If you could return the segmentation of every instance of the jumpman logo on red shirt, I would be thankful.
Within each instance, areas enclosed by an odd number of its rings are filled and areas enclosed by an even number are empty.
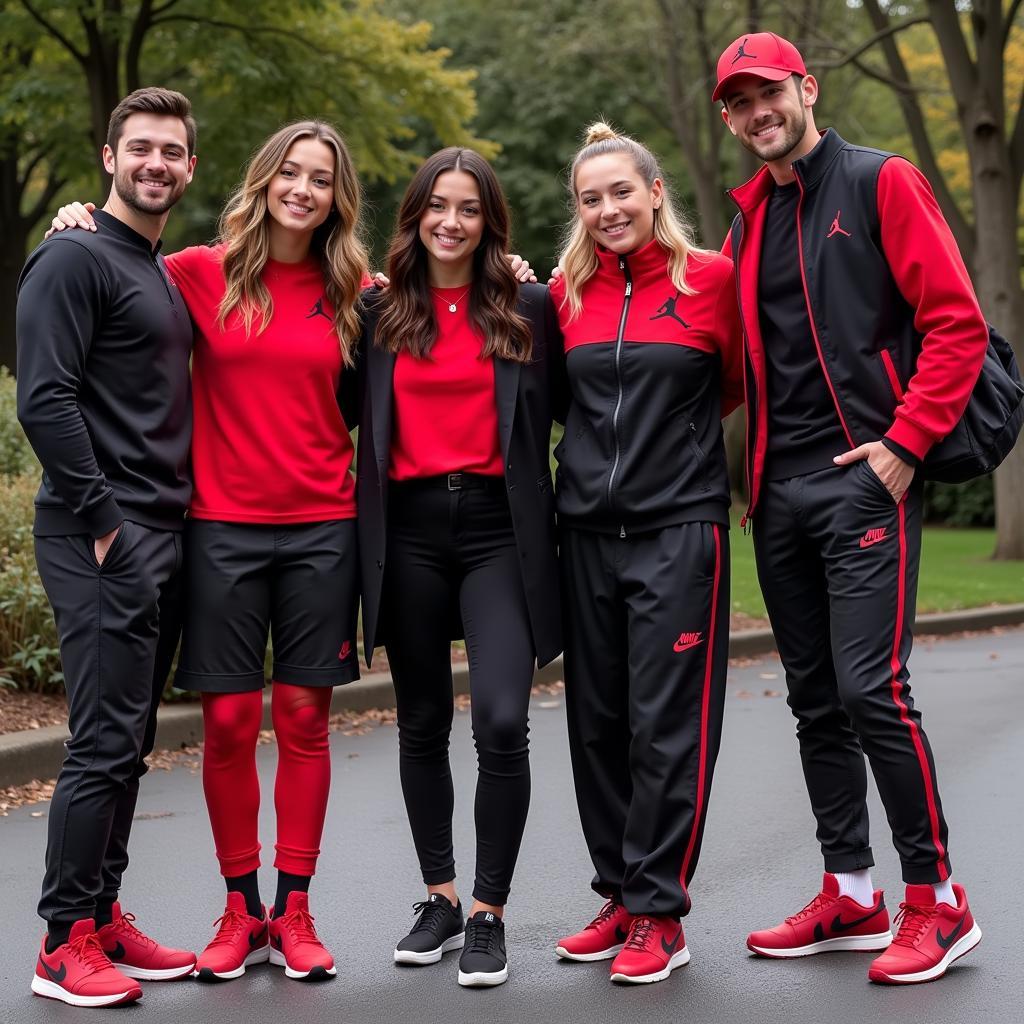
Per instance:
[[[837,214],[833,220],[827,238],[831,238],[838,233],[851,238],[851,233],[843,229],[840,225],[841,210],[837,210]]]

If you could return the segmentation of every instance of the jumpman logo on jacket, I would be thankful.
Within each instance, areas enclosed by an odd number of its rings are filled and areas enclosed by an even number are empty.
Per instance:
[[[831,224],[829,234],[825,237],[830,238],[838,233],[848,237],[852,237],[850,232],[843,229],[840,225],[841,210],[837,210],[837,213]]]
[[[737,50],[731,64],[735,64],[740,58],[757,59],[757,55],[747,53],[745,50],[745,45],[749,38],[745,36],[737,48]]]
[[[327,312],[325,312],[323,306],[324,298],[322,295],[315,303],[305,318],[307,319],[311,319],[319,315],[331,321],[331,318]]]
[[[658,309],[655,315],[649,318],[651,321],[667,317],[674,319],[685,328],[689,329],[691,325],[686,322],[676,311],[676,305],[680,297],[681,292],[677,289],[675,295],[666,299]]]

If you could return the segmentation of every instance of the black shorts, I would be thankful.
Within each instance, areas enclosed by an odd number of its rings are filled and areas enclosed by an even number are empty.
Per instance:
[[[260,690],[264,685],[268,631],[272,636],[274,660],[272,680],[298,686],[336,686],[359,678],[356,644],[358,588],[358,559],[355,519],[306,524],[274,525],[188,520],[185,538],[186,592],[183,643],[174,685],[182,689],[227,693]]]

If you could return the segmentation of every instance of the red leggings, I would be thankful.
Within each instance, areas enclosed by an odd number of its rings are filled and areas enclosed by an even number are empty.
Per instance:
[[[331,774],[328,729],[331,688],[291,686],[274,681],[272,693],[272,719],[279,752],[275,789],[277,832],[275,867],[282,871],[303,876],[314,875],[327,806]],[[255,754],[262,716],[263,692],[254,691],[239,693],[202,693],[205,736],[203,783],[221,874],[233,878],[257,870],[260,864],[258,830],[260,796]]]

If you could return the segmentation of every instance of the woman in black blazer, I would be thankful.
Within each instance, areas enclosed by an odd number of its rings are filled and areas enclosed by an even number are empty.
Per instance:
[[[357,488],[365,653],[369,665],[376,645],[385,644],[396,689],[402,787],[427,893],[414,928],[395,948],[396,962],[414,964],[436,963],[446,950],[463,947],[458,980],[462,985],[496,985],[508,977],[502,917],[529,805],[528,704],[534,667],[551,661],[562,650],[552,482],[549,465],[553,380],[560,375],[557,316],[544,286],[517,284],[505,258],[509,235],[507,206],[492,168],[474,151],[450,147],[427,159],[406,189],[389,255],[390,289],[365,298]],[[477,850],[474,901],[466,929],[456,890],[451,828],[453,793],[447,748],[453,713],[450,640],[464,635],[469,659],[473,730],[479,767],[475,807]]]

